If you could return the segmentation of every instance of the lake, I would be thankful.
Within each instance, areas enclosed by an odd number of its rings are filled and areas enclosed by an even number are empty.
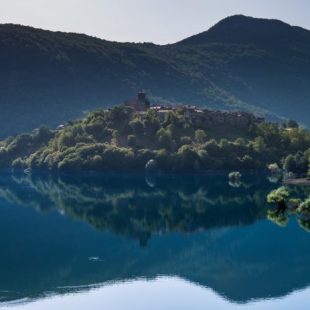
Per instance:
[[[279,182],[264,175],[245,175],[240,183],[229,183],[225,174],[196,176],[192,175],[149,176],[139,175],[69,175],[61,176],[35,175],[31,176],[2,173],[0,177],[0,308],[8,309],[215,309],[309,309],[310,279],[310,234],[295,216],[288,218],[286,225],[268,220],[266,196],[271,190],[280,186]]]

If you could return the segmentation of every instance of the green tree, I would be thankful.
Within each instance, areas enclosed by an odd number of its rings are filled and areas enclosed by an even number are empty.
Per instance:
[[[140,119],[134,119],[136,120],[132,120],[129,124],[129,126],[130,126],[132,130],[135,135],[139,135],[143,134],[144,128],[144,126]]]
[[[241,161],[243,168],[248,169],[254,169],[256,166],[256,164],[252,157],[248,155],[245,155],[242,159]]]
[[[199,162],[199,158],[198,155],[191,145],[184,145],[180,147],[177,153],[179,157],[181,167],[182,167],[185,169],[197,168]]]
[[[285,171],[290,172],[295,171],[295,159],[293,155],[291,154],[287,156],[284,161],[283,167]]]
[[[287,200],[289,196],[289,193],[287,189],[284,186],[272,191],[268,194],[267,199],[268,203],[272,204],[276,204],[279,213],[287,210]]]
[[[281,170],[278,164],[277,163],[274,163],[270,164],[267,166],[269,171],[273,174],[277,174],[281,173]]]
[[[137,145],[137,140],[135,135],[129,135],[127,138],[128,146],[133,147],[131,148],[135,148]]]
[[[182,136],[180,140],[181,144],[182,145],[191,145],[192,143],[192,139],[188,136],[183,136],[183,138]]]
[[[233,171],[235,172],[230,172],[228,175],[229,180],[232,181],[239,181],[241,179],[242,175],[239,171]]]
[[[254,139],[253,147],[255,151],[259,153],[263,153],[266,149],[266,145],[263,137],[259,136]]]
[[[158,142],[159,146],[167,150],[171,149],[172,145],[172,140],[171,133],[168,131],[162,128],[157,132]]]
[[[202,144],[206,142],[207,140],[207,135],[204,130],[198,129],[195,132],[195,141],[200,144]]]
[[[211,156],[215,156],[215,157],[219,155],[220,153],[220,149],[215,139],[211,139],[211,140],[207,142],[204,146],[204,148],[208,153]]]
[[[297,174],[307,174],[308,169],[309,165],[309,161],[307,156],[301,152],[299,152],[294,155],[291,154],[286,157],[284,161],[283,168],[286,170],[284,171],[291,172]]]
[[[288,120],[286,124],[287,128],[299,128],[299,126],[297,122],[293,120]]]

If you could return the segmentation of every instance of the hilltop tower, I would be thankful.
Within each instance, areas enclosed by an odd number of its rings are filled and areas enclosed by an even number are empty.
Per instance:
[[[143,103],[145,104],[147,100],[146,99],[146,93],[144,92],[139,92],[138,95],[138,102]]]
[[[124,105],[132,108],[136,111],[145,111],[149,109],[150,107],[150,103],[147,99],[147,96],[145,92],[139,92],[136,99],[133,99],[125,101]]]

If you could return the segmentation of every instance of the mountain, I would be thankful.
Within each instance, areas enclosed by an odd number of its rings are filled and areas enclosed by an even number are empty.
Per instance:
[[[224,19],[211,28],[207,31],[188,38],[180,42],[182,44],[200,44],[215,43],[238,44],[250,44],[263,47],[271,47],[275,48],[280,47],[284,47],[288,48],[296,46],[310,47],[310,33],[309,31],[299,27],[289,25],[281,21],[249,17],[241,15],[235,15]]]
[[[120,43],[107,41],[81,34],[54,32],[17,25],[9,24],[0,25],[0,107],[1,137],[30,130],[42,124],[56,126],[63,122],[80,117],[87,111],[120,103],[131,97],[139,90],[143,89],[149,93],[152,102],[186,103],[213,108],[243,110],[280,117],[295,119],[310,126],[310,116],[307,112],[310,95],[310,31],[278,21],[239,16],[233,16],[223,20],[205,32],[176,43],[162,46],[149,43]]]

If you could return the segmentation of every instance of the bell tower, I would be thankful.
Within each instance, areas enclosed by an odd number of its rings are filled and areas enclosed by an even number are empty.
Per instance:
[[[138,95],[138,102],[142,104],[145,104],[146,102],[146,93],[144,92],[139,92]]]

